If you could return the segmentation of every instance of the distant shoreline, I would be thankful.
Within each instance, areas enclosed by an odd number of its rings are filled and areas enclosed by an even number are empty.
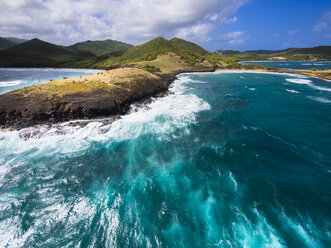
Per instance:
[[[287,74],[292,74],[303,75],[317,78],[322,79],[328,82],[331,82],[331,68],[330,70],[314,71],[310,70],[292,69],[286,69],[272,70],[254,69],[256,70],[238,69],[217,69],[216,72],[235,73],[268,73]]]
[[[331,61],[317,60],[313,61],[305,60],[240,60],[239,63],[242,62],[308,62],[312,63],[325,62],[331,62]]]
[[[174,82],[178,75],[184,73],[258,73],[297,74],[315,77],[331,82],[331,70],[327,71],[295,70],[269,70],[257,69],[253,70],[241,69],[220,69],[202,68],[199,70],[180,70],[172,73],[162,74],[147,72],[143,70],[135,68],[122,68],[112,70],[99,72],[95,74],[79,77],[56,80],[49,82],[33,85],[0,95],[0,127],[7,128],[20,129],[40,124],[52,124],[69,121],[83,119],[90,119],[112,117],[127,113],[132,103],[136,103],[147,101],[150,97],[161,96],[167,93],[170,85]],[[118,85],[105,83],[105,81],[116,78],[121,78]],[[322,72],[326,74],[318,75]]]
[[[61,79],[34,85],[23,88],[0,95],[0,127],[7,128],[20,129],[41,124],[52,124],[79,119],[90,119],[110,117],[125,114],[128,112],[132,103],[144,102],[152,97],[161,96],[168,92],[169,86],[176,78],[177,74],[194,72],[200,70],[180,70],[172,73],[160,74],[145,71],[141,69],[133,68],[120,68],[95,74],[79,77]],[[214,71],[210,68],[201,68],[201,71]]]

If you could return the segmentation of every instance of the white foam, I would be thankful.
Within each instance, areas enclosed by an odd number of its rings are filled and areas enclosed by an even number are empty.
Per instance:
[[[330,101],[329,99],[324,97],[320,97],[308,96],[308,98],[313,100],[316,101],[323,103],[331,103],[331,99]]]
[[[231,171],[229,171],[229,176],[231,180],[232,181],[234,186],[234,190],[237,191],[238,186],[237,182],[234,178]]]
[[[19,85],[25,82],[21,80],[15,80],[13,81],[0,81],[0,87],[7,87]]]
[[[331,88],[320,86],[318,86],[314,84],[310,84],[309,87],[313,88],[318,90],[331,92]]]
[[[175,93],[155,100],[145,108],[141,108],[136,112],[123,116],[111,124],[105,126],[101,121],[91,121],[84,127],[68,125],[68,123],[64,123],[51,128],[47,126],[40,126],[36,128],[29,128],[18,131],[0,131],[0,146],[6,151],[17,154],[29,151],[31,155],[42,154],[48,151],[60,154],[64,154],[78,151],[89,148],[91,142],[99,141],[104,142],[132,139],[145,134],[154,134],[161,139],[168,139],[171,135],[172,139],[176,130],[182,130],[181,133],[185,135],[189,132],[188,125],[195,123],[197,113],[201,111],[210,109],[210,105],[195,95],[188,92],[187,77],[183,76],[179,76],[170,89]]]
[[[292,79],[286,79],[287,83],[288,82],[299,84],[303,84],[308,86],[314,89],[317,89],[318,90],[331,92],[331,88],[326,87],[322,86],[318,86],[312,83],[312,81],[307,79],[302,79],[294,78]]]
[[[303,84],[308,85],[313,81],[306,79],[292,78],[290,79],[286,79],[287,83],[288,82],[299,84]]]
[[[105,70],[89,69],[80,69],[62,68],[0,68],[0,71],[51,71],[68,72],[79,72],[92,73],[96,73],[104,71]]]
[[[253,74],[262,74],[279,75],[285,75],[300,78],[307,78],[309,77],[301,74],[291,73],[276,72],[266,71],[247,70],[246,70],[218,70],[214,72],[194,72],[190,74],[203,74],[207,75],[214,74],[240,74],[244,73]],[[327,81],[329,81],[326,79],[322,79]]]
[[[186,94],[189,88],[185,85],[187,82],[187,76],[180,76],[178,80],[173,85],[171,89],[175,94],[162,98],[160,98],[150,104],[148,109],[144,108],[134,113],[123,116],[120,120],[116,121],[112,124],[110,129],[107,133],[107,136],[118,140],[127,139],[131,139],[143,134],[149,133],[160,134],[170,134],[179,128],[185,129],[190,124],[195,122],[196,114],[201,111],[210,109],[210,105],[195,95],[191,94]]]
[[[255,91],[257,89],[255,88],[249,88],[250,91]]]
[[[292,93],[301,93],[299,91],[286,89],[285,90]]]
[[[304,63],[301,65],[313,65],[310,63]]]

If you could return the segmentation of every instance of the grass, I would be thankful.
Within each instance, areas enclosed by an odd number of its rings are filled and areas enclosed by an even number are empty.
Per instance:
[[[79,93],[89,93],[100,90],[105,91],[109,91],[113,88],[106,83],[99,81],[89,81],[89,80],[77,82],[74,81],[70,82],[64,82],[60,80],[56,80],[54,81],[48,82],[34,85],[17,90],[12,92],[14,94],[21,94],[25,97],[28,97],[32,95],[41,95],[43,99],[51,99],[55,97],[62,97],[68,95]]]
[[[260,50],[254,51],[238,52],[240,51],[232,51],[230,50],[221,52],[221,50],[217,51],[217,53],[222,53],[223,55],[235,58],[238,60],[282,60],[303,61],[318,60],[331,61],[331,46],[318,46],[320,47],[308,48],[294,48],[277,51]]]
[[[23,97],[28,97],[37,95],[41,96],[41,99],[50,99],[63,96],[77,94],[90,94],[99,91],[105,93],[113,93],[119,90],[130,91],[138,87],[142,86],[149,81],[161,81],[162,79],[158,76],[150,72],[135,68],[123,68],[102,72],[96,74],[73,78],[55,80],[53,81],[37,84],[13,91],[9,94],[16,94],[23,95]]]
[[[161,70],[158,72],[167,73],[172,73],[178,71],[185,71],[185,70],[189,71],[194,69],[197,65],[193,65],[189,63],[184,60],[179,56],[174,53],[169,52],[169,53],[162,54],[158,55],[156,59],[151,61],[143,61],[134,63],[134,65],[138,68],[142,68],[142,69],[151,67],[156,69],[157,70]]]
[[[178,57],[169,59],[167,63],[162,63],[163,68],[155,64],[148,64],[151,66],[143,69],[155,72],[159,72],[158,67],[162,72],[173,71],[176,69],[185,69],[192,68],[197,65],[209,67],[211,66],[232,68],[239,67],[235,58],[224,56],[220,56],[214,53],[211,53],[199,46],[191,42],[176,38],[169,40],[162,37],[158,37],[139,46],[132,47],[128,44],[111,40],[101,41],[89,41],[78,43],[70,47],[59,46],[36,39],[31,40],[0,52],[0,66],[7,67],[60,67],[83,68],[91,68],[112,69],[129,64],[138,63],[144,61],[154,61],[161,55],[172,54]],[[166,65],[169,61],[173,61],[176,68]]]
[[[166,54],[170,52],[175,54],[180,57],[188,63],[195,64],[203,62],[210,54],[209,52],[199,46],[195,44],[181,39],[175,38],[171,40],[167,40],[161,37],[158,37],[139,46],[137,46],[121,52],[110,53],[106,55],[100,57],[79,62],[75,65],[84,67],[87,66],[97,68],[111,68],[127,64],[143,61],[151,61],[156,59],[159,55]]]
[[[154,72],[161,72],[160,68],[147,64],[143,67],[141,68],[144,70]]]

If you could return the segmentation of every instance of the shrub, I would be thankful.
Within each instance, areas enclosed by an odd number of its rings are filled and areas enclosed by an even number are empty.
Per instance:
[[[142,69],[148,71],[157,72],[161,72],[160,68],[157,68],[157,67],[146,64]]]

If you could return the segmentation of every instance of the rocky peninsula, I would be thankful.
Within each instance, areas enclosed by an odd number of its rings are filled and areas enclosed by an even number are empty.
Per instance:
[[[325,71],[299,70],[285,70],[272,67],[265,67],[254,65],[240,65],[235,58],[222,56],[212,53],[193,43],[177,38],[168,40],[158,37],[141,45],[118,51],[113,51],[107,54],[87,56],[85,52],[102,51],[107,44],[103,44],[103,49],[96,50],[101,44],[89,42],[89,51],[82,51],[78,48],[62,47],[35,39],[4,51],[0,65],[8,66],[37,65],[44,67],[54,65],[54,67],[65,66],[76,68],[93,68],[104,69],[104,71],[97,74],[73,78],[64,78],[30,86],[0,95],[0,127],[19,129],[38,124],[51,124],[78,119],[104,118],[124,114],[130,109],[130,104],[143,101],[153,96],[167,91],[170,83],[174,81],[178,73],[187,72],[210,72],[216,69],[227,69],[260,70],[303,74],[313,76],[331,79],[331,70]],[[65,60],[61,61],[56,57],[59,53]],[[40,53],[45,57],[39,57]]]
[[[3,128],[12,128],[19,129],[38,124],[52,124],[77,119],[83,119],[100,118],[124,114],[128,111],[131,103],[144,101],[150,97],[167,91],[170,83],[174,81],[178,73],[186,72],[205,71],[213,71],[214,67],[202,64],[190,65],[181,60],[178,56],[172,55],[165,55],[172,59],[169,67],[169,61],[163,56],[149,63],[148,68],[156,68],[152,65],[157,64],[160,71],[159,73],[141,68],[145,63],[130,64],[125,67],[101,72],[91,75],[74,78],[66,78],[47,82],[30,86],[0,95],[0,126]]]

